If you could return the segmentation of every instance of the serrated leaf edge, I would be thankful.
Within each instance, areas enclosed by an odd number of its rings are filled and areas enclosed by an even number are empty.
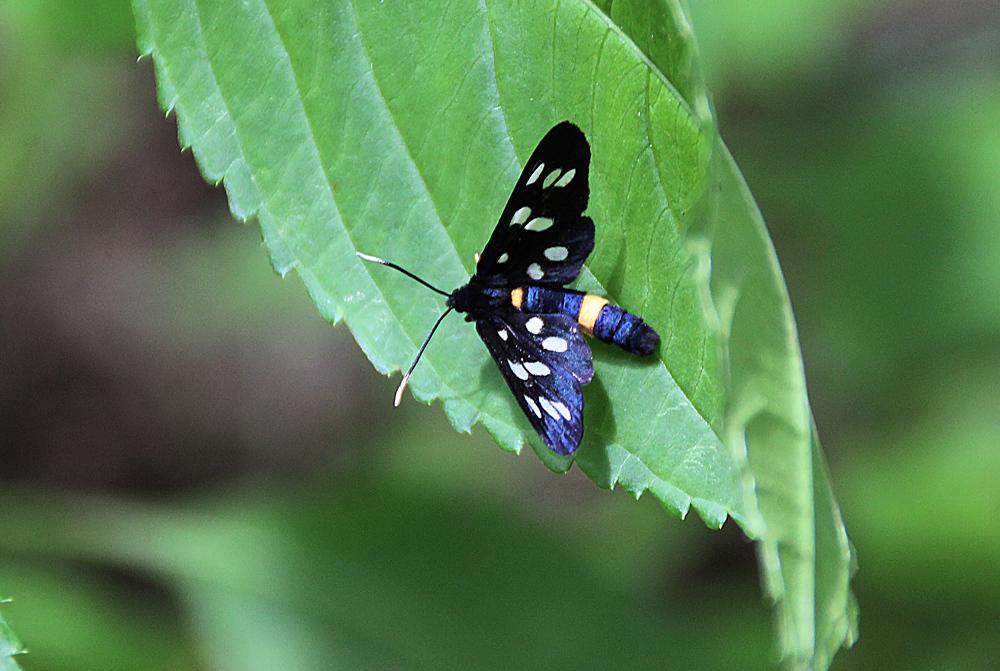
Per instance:
[[[294,258],[280,256],[281,250],[287,250],[279,231],[269,225],[266,205],[260,193],[256,191],[256,203],[248,207],[238,199],[232,187],[230,171],[240,163],[253,183],[241,144],[237,138],[238,157],[225,169],[218,173],[211,169],[199,146],[202,138],[193,137],[184,120],[183,110],[178,109],[180,99],[166,66],[155,45],[153,20],[144,9],[144,0],[132,0],[137,24],[137,46],[141,58],[149,56],[154,64],[160,106],[168,115],[172,110],[177,116],[179,138],[182,148],[190,148],[203,177],[209,182],[226,188],[231,213],[242,222],[257,219],[274,268],[282,277],[294,269],[305,282],[310,297],[327,320],[334,324],[342,320],[353,333],[350,322],[344,319],[336,303],[330,304],[317,289],[318,283]],[[759,531],[751,519],[717,502],[702,498],[693,498],[674,485],[655,475],[641,462],[641,458],[630,452],[630,456],[651,475],[652,479],[630,480],[620,484],[637,498],[648,489],[669,510],[683,519],[692,505],[710,528],[720,528],[727,517],[732,517],[751,538],[757,537]],[[456,394],[452,396],[442,395],[440,389],[451,389],[439,374],[440,385],[439,390],[427,393],[414,386],[413,395],[422,402],[429,404],[440,399],[450,422],[458,431],[467,432],[479,422],[504,450],[519,453],[523,447],[526,430],[475,409],[464,421],[458,410],[471,408],[469,404]],[[678,103],[690,112],[693,118],[698,118],[673,86],[631,39],[589,0],[583,1],[620,36],[673,94]],[[366,356],[381,374],[390,375],[401,369],[397,366],[386,366],[356,337]],[[689,404],[722,445],[727,445],[688,399]],[[546,466],[558,472],[562,470],[554,461],[542,459]],[[213,84],[225,106],[225,101],[213,72]],[[669,369],[661,358],[658,362],[672,379]],[[358,261],[359,267],[371,278],[371,271]],[[621,481],[615,478],[609,485],[612,489]],[[315,134],[311,134],[313,149],[317,148]],[[211,72],[214,68],[210,59],[205,60]],[[415,350],[418,339],[410,338]],[[280,255],[274,254],[275,242]],[[284,41],[279,32],[275,30],[279,40]],[[274,26],[269,7],[268,16]],[[377,284],[371,283],[381,295]]]

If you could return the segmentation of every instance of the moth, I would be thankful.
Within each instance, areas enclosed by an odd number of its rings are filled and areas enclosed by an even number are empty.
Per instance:
[[[550,129],[531,154],[484,249],[477,259],[475,270],[468,283],[449,293],[441,290],[411,272],[384,259],[358,253],[363,260],[390,266],[447,298],[447,308],[428,333],[396,393],[394,405],[398,406],[409,378],[441,322],[452,311],[465,314],[465,320],[473,323],[526,417],[547,446],[559,455],[573,455],[582,440],[584,399],[581,387],[593,379],[592,355],[583,333],[642,357],[654,353],[661,337],[643,320],[599,296],[565,288],[576,277],[595,244],[594,222],[583,214],[589,201],[590,146],[582,130],[567,120]]]

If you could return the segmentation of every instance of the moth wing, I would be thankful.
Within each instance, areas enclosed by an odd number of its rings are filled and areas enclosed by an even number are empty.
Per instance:
[[[550,449],[562,455],[573,454],[579,445],[583,434],[583,404],[582,385],[590,381],[593,375],[591,352],[575,321],[568,316],[555,314],[537,315],[511,311],[496,314],[476,322],[476,327],[520,407],[536,431]]]
[[[562,286],[574,280],[594,246],[594,224],[590,218],[583,216],[589,197],[589,177],[590,147],[582,131],[572,123],[565,121],[553,127],[541,140],[527,161],[495,228],[477,263],[474,279],[488,286],[520,286],[527,284]]]

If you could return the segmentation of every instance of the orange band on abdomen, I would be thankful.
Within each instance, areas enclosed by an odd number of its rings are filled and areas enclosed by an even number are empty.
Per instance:
[[[511,291],[511,302],[514,308],[520,310],[522,305],[523,299],[523,288],[516,288]]]
[[[593,335],[593,329],[603,307],[608,304],[608,300],[602,297],[591,294],[587,294],[583,297],[577,319],[580,327],[586,334]]]

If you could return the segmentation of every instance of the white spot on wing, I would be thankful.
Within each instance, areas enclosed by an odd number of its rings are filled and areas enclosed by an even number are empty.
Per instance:
[[[525,362],[524,367],[529,374],[536,376],[545,376],[549,375],[551,371],[548,366],[541,362]]]
[[[546,230],[552,226],[554,222],[551,218],[538,217],[531,220],[525,227],[526,230],[540,232]]]
[[[560,419],[560,414],[549,400],[543,397],[539,397],[539,402],[541,406],[545,411],[548,414],[554,419]]]
[[[538,263],[533,263],[528,266],[527,271],[529,277],[534,280],[539,280],[545,275]]]
[[[511,370],[515,376],[522,380],[526,380],[529,378],[529,374],[521,364],[517,362],[512,360],[508,360],[508,364]]]
[[[543,188],[547,188],[551,186],[559,177],[561,173],[561,169],[555,169],[548,174],[545,178],[543,182]]]
[[[549,351],[558,352],[564,352],[568,349],[568,344],[566,340],[560,337],[548,337],[543,340],[542,345],[543,348]]]
[[[504,263],[509,260],[509,255],[506,253],[504,253],[498,258],[497,263]]]
[[[543,320],[536,316],[531,318],[526,322],[525,326],[527,330],[531,333],[536,335],[539,334],[544,324]]]
[[[552,403],[553,406],[566,421],[570,420],[571,414],[569,410],[566,405],[561,402]]]
[[[499,337],[504,341],[508,341],[508,334],[506,330],[501,328],[498,332]]]
[[[569,184],[575,175],[575,169],[570,169],[555,183],[554,187],[563,187]]]
[[[530,176],[526,182],[526,185],[530,185],[534,183],[539,177],[544,169],[544,163],[540,163],[533,172]]]
[[[544,256],[551,261],[564,261],[568,256],[568,248],[561,246],[552,246],[544,250]]]
[[[536,416],[536,417],[541,418],[541,411],[538,406],[532,398],[526,395],[525,394],[524,399],[527,403],[532,411]]]
[[[531,216],[531,207],[524,206],[517,210],[512,217],[510,224],[511,226],[523,224]]]

